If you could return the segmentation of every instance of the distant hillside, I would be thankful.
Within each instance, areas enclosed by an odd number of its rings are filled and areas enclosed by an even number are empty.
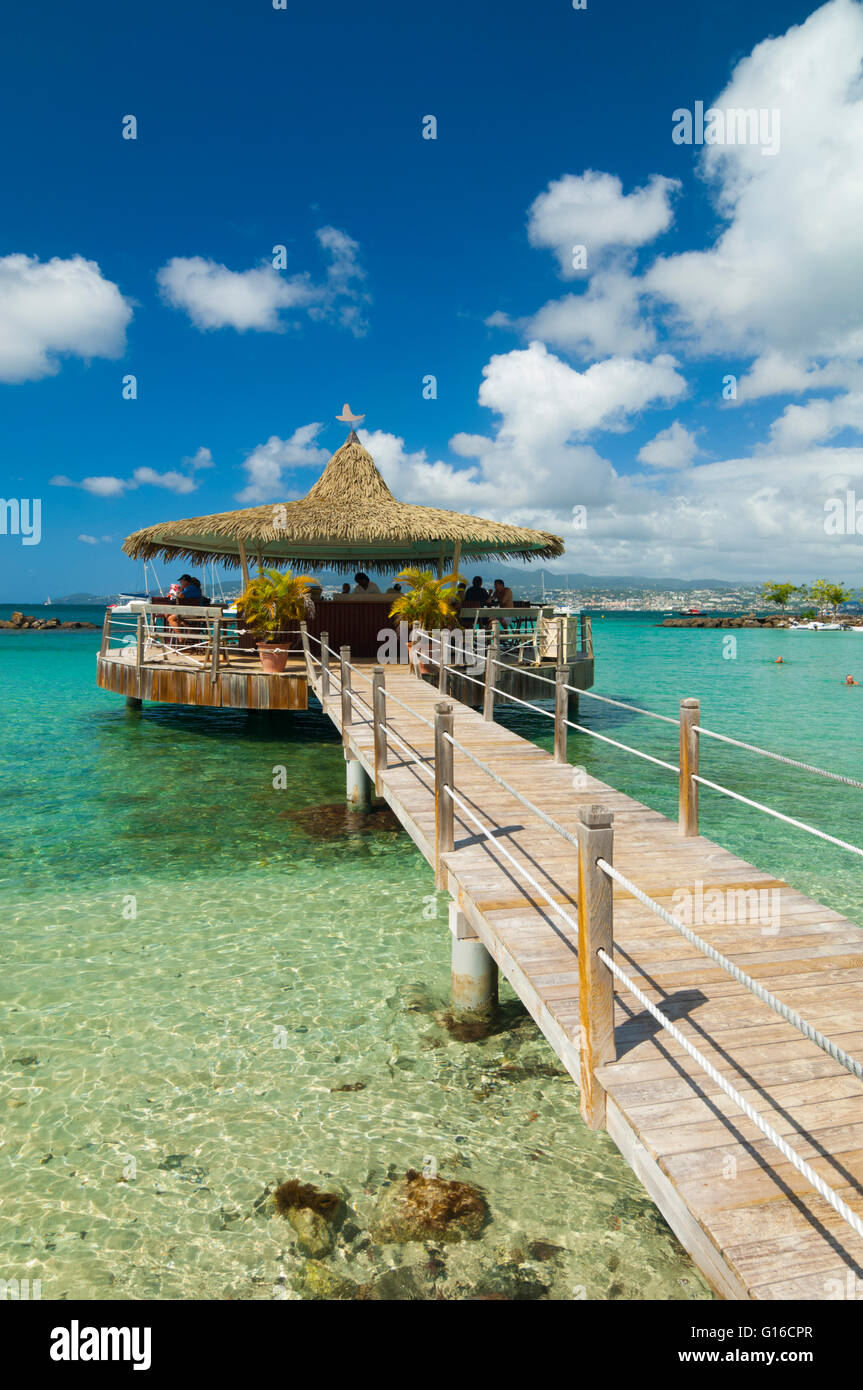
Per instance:
[[[75,593],[51,600],[54,605],[63,605],[86,606],[97,605],[102,606],[113,601],[115,596],[98,595],[83,593]]]

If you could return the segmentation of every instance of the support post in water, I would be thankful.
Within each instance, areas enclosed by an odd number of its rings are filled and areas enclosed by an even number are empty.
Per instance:
[[[382,776],[387,767],[388,751],[386,728],[385,670],[383,666],[374,666],[372,677],[372,699],[375,777],[375,792],[378,797],[383,797],[383,787]]]
[[[578,922],[579,1012],[581,1028],[580,1061],[580,1107],[582,1117],[592,1130],[604,1128],[606,1119],[606,1092],[594,1074],[596,1068],[616,1059],[614,1024],[614,976],[597,954],[601,949],[611,958],[613,953],[612,883],[596,862],[601,858],[613,863],[613,815],[607,808],[600,806],[581,807],[578,828]]]
[[[567,687],[568,667],[562,663],[559,647],[558,649],[558,662],[555,672],[555,707],[554,730],[554,762],[560,764],[565,764],[567,760],[567,721],[569,709],[569,694]]]
[[[359,807],[370,807],[373,799],[373,782],[359,758],[347,758],[346,763],[346,793],[348,804]]]
[[[452,850],[454,843],[454,802],[444,789],[453,785],[453,745],[446,736],[453,736],[453,707],[448,702],[435,703],[435,881],[438,888],[446,887],[446,868],[442,861],[442,856]]]
[[[106,608],[105,616],[103,622],[100,650],[100,656],[105,656],[109,648],[110,626],[110,618],[111,616],[110,609]]]
[[[483,719],[487,722],[493,721],[494,717],[495,692],[494,685],[497,668],[495,663],[499,660],[500,652],[500,624],[498,620],[493,620],[491,624],[491,639],[486,648],[486,658],[485,679],[483,703]]]
[[[320,633],[321,655],[321,696],[322,702],[329,697],[330,689],[330,684],[329,651],[328,640],[329,636],[328,632],[324,631]]]
[[[451,994],[453,1015],[478,1015],[493,1016],[498,1003],[498,967],[494,959],[476,935],[468,920],[455,902],[449,904],[449,923],[452,937],[451,974]]]
[[[698,836],[698,783],[694,780],[699,771],[699,736],[695,726],[700,725],[700,702],[696,699],[683,699],[680,706],[679,783],[679,832],[687,837]]]
[[[342,740],[346,758],[351,758],[352,756],[349,750],[349,743],[352,714],[352,702],[350,696],[351,687],[350,682],[351,675],[350,668],[350,647],[343,644],[340,649],[341,720],[342,724]]]

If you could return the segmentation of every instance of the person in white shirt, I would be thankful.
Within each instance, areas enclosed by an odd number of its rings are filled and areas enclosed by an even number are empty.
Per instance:
[[[352,591],[354,595],[361,594],[379,594],[380,590],[378,585],[369,579],[368,575],[363,572],[358,572],[355,576],[355,587]]]

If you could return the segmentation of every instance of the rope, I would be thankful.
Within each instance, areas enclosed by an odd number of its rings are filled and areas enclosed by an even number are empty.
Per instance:
[[[508,792],[529,810],[536,815],[565,839],[578,848],[578,841],[576,836],[565,829],[562,825],[520,793],[491,768],[472,753],[468,749],[449,734],[444,734],[445,739],[474,763],[494,781]]]
[[[416,754],[402,738],[386,725],[382,723],[381,727],[388,737],[396,741],[408,754],[413,762],[419,766],[428,775],[433,778],[435,774],[433,770]]]
[[[718,1071],[710,1062],[651,1001],[603,949],[596,953],[611,972],[639,1002],[669,1033],[714,1082],[847,1223],[855,1233],[863,1239],[863,1222],[807,1162],[800,1157],[760,1114]]]
[[[850,786],[863,789],[863,782],[843,775],[828,771],[768,750],[741,741],[726,735],[696,725],[692,726],[696,732],[707,736],[795,767]]]
[[[692,780],[763,812],[773,817],[858,855],[863,857],[863,849],[829,834],[745,796],[699,776],[693,774]]]
[[[578,924],[550,895],[537,881],[524,866],[517,861],[494,835],[488,830],[454,789],[445,784],[443,789],[487,838],[494,844],[496,848],[526,880],[554,911],[562,917],[577,935],[578,931]]]
[[[679,774],[680,770],[678,766],[631,747],[569,720],[563,721],[567,726],[577,730],[658,765]]]
[[[802,1016],[785,1004],[708,943],[693,932],[680,920],[633,883],[603,858],[598,858],[597,863],[605,874],[620,884],[623,888],[722,968],[776,1013],[793,1026],[834,1060],[863,1081],[863,1065],[807,1022]]]

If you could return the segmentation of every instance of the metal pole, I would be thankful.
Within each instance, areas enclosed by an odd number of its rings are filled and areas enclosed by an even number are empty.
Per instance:
[[[699,736],[694,726],[700,725],[700,703],[698,699],[683,699],[680,706],[679,809],[679,831],[684,837],[698,836],[698,783],[694,780],[699,768]]]
[[[600,805],[580,808],[578,828],[578,941],[580,1041],[580,1105],[582,1117],[591,1129],[604,1128],[606,1119],[606,1092],[595,1076],[595,1068],[616,1059],[614,1024],[614,976],[597,954],[602,949],[611,958],[613,954],[612,882],[596,863],[600,857],[612,864],[613,845],[612,812]]]
[[[443,788],[453,786],[453,746],[446,736],[453,733],[453,707],[450,703],[443,702],[435,704],[435,871],[436,887],[441,888],[446,887],[446,868],[443,862],[443,855],[451,851],[454,844],[454,802]]]

